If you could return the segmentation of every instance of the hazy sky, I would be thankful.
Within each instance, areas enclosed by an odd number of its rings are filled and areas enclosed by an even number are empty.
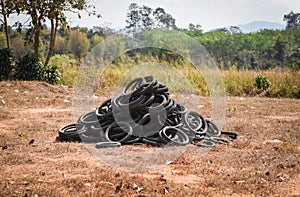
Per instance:
[[[134,2],[140,5],[145,5],[154,9],[158,7],[164,8],[166,12],[172,15],[176,20],[177,27],[187,27],[189,23],[200,24],[203,30],[208,30],[219,27],[224,27],[232,25],[238,25],[260,20],[280,23],[284,24],[282,19],[284,14],[288,13],[292,10],[295,12],[300,12],[300,0],[159,0],[134,0],[136,1],[128,0],[91,0],[96,6],[97,12],[103,16],[100,20],[95,17],[91,18],[83,15],[82,19],[78,19],[76,15],[69,16],[69,21],[72,26],[92,27],[93,26],[105,25],[114,28],[122,28],[126,26],[126,13],[129,5]]]
[[[121,0],[117,1],[109,0],[93,0],[96,3],[97,11],[104,17],[100,20],[102,24],[110,25],[112,27],[122,27],[126,26],[126,21],[125,23],[127,9],[130,3],[134,2],[140,5],[146,5],[153,8],[162,7],[176,19],[176,24],[180,27],[187,27],[189,23],[200,24],[205,31],[213,28],[234,25],[244,24],[253,21],[261,20],[281,23],[284,24],[282,19],[284,14],[288,13],[292,10],[295,12],[300,12],[300,0],[159,0],[138,0],[134,1],[130,0]],[[98,22],[91,20],[83,20],[83,24],[92,26]],[[71,22],[75,24],[78,23],[76,17],[72,17]]]

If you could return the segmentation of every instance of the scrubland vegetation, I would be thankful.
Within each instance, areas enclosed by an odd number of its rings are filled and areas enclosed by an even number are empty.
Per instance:
[[[188,28],[177,28],[175,19],[162,8],[153,9],[149,7],[130,4],[126,21],[128,25],[120,32],[104,27],[97,26],[90,28],[75,27],[71,28],[67,26],[66,17],[62,8],[54,8],[59,14],[57,19],[47,15],[41,15],[41,19],[50,20],[53,24],[49,27],[43,24],[43,20],[33,23],[28,27],[20,25],[11,27],[3,22],[0,35],[0,70],[1,80],[42,80],[51,83],[72,86],[80,66],[84,61],[84,57],[96,46],[111,35],[135,36],[148,30],[159,29],[165,31],[178,31],[187,35],[196,40],[205,48],[215,61],[220,70],[227,94],[232,95],[280,97],[300,98],[300,27],[298,18],[300,14],[291,12],[283,17],[287,24],[286,30],[270,30],[264,29],[260,31],[251,33],[244,33],[237,27],[215,29],[208,32],[203,32],[200,25],[189,24]],[[187,61],[177,54],[171,51],[161,50],[154,50],[150,51],[141,49],[124,55],[123,57],[113,61],[100,78],[99,87],[104,88],[110,88],[121,78],[123,73],[134,66],[142,63],[154,61],[172,66],[184,75],[201,95],[210,95],[200,71],[198,73]],[[1,9],[3,18],[10,16],[8,11],[15,11],[21,3],[11,3]],[[85,1],[84,6],[72,7],[74,13],[90,8]],[[35,8],[26,5],[23,15],[26,10],[43,9],[47,8]],[[63,4],[65,8],[71,9],[68,4]],[[61,23],[52,21],[60,19]],[[96,15],[92,9],[91,15]],[[116,43],[121,45],[124,43]]]

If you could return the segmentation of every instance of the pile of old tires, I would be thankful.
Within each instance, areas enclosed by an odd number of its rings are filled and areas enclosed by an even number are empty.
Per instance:
[[[95,143],[97,148],[111,147],[115,147],[128,144],[146,144],[154,146],[183,146],[189,144],[195,144],[202,147],[214,147],[217,143],[226,144],[237,138],[237,134],[232,132],[223,132],[211,121],[203,117],[198,113],[194,111],[190,111],[183,105],[177,102],[170,97],[168,87],[161,83],[152,76],[147,76],[134,79],[127,84],[122,91],[122,95],[106,100],[95,110],[80,116],[77,122],[72,124],[66,125],[59,129],[58,134],[57,141],[75,141],[87,143]],[[226,138],[221,138],[221,135],[226,135]]]

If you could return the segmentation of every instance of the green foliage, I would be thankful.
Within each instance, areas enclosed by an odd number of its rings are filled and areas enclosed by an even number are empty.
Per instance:
[[[39,59],[36,55],[32,53],[29,53],[23,57],[18,61],[16,65],[15,78],[18,80],[42,80],[43,78],[44,71],[42,62]]]
[[[100,36],[96,34],[95,34],[91,37],[90,42],[91,40],[91,48],[93,48],[98,44],[102,42],[104,40],[103,37]]]
[[[254,95],[254,91],[255,87],[253,81],[255,79],[256,73],[255,71],[246,71],[248,70],[242,71],[233,70],[229,71],[222,71],[222,76],[227,94],[234,96],[253,95]]]
[[[9,79],[13,68],[13,57],[14,59],[13,51],[11,49],[3,48],[4,49],[0,49],[0,81],[3,80]]]
[[[64,55],[58,55],[58,54],[51,57],[49,64],[49,65],[53,65],[58,67],[57,68],[60,74],[61,78],[60,83],[65,84],[63,85],[68,85],[70,86],[74,84],[74,81],[77,75],[78,69],[78,68],[76,65],[76,60],[69,57],[70,56]]]
[[[300,13],[294,13],[292,10],[289,14],[285,15],[284,14],[283,20],[286,21],[287,24],[286,27],[287,30],[292,29],[299,29],[300,27]]]
[[[87,54],[88,51],[90,46],[90,42],[87,37],[87,33],[83,32],[78,29],[77,29],[70,31],[69,43],[69,47],[71,51],[75,56],[75,57],[79,59]]]
[[[269,71],[241,70],[233,69],[229,71],[221,71],[221,74],[227,94],[233,96],[254,96],[258,94],[261,96],[274,97],[279,97],[300,98],[300,71],[292,72],[285,70],[269,70]],[[141,56],[138,52],[134,58],[123,58],[106,68],[106,69],[101,77],[98,88],[101,93],[114,87],[114,86],[119,80],[127,71],[132,71],[135,75],[141,71],[137,72],[137,70],[146,70],[151,73],[153,69],[144,65],[147,62],[155,62],[168,65],[177,70],[183,75],[198,94],[205,96],[210,95],[206,82],[202,75],[188,64],[188,62],[183,62],[182,65],[176,66],[165,60],[158,59],[152,56]],[[172,85],[175,92],[182,90],[182,86],[181,81],[175,81]],[[171,73],[163,71],[163,67],[156,69],[163,73]],[[237,110],[233,108],[229,110],[233,112]],[[144,66],[137,66],[140,68],[135,68],[136,65],[142,65]],[[163,79],[168,77],[162,77]]]
[[[65,14],[66,11],[77,13],[79,18],[81,18],[80,13],[83,10],[87,12],[89,16],[96,15],[95,8],[94,6],[90,5],[88,1],[84,0],[58,0],[54,2],[52,1],[42,1],[33,0],[29,1],[9,1],[5,3],[9,3],[11,10],[17,14],[21,14],[28,15],[30,20],[26,29],[26,33],[25,38],[26,43],[33,44],[35,54],[38,55],[40,51],[39,47],[41,43],[39,38],[42,36],[43,24],[47,20],[51,22],[51,28],[50,43],[49,52],[51,52],[52,47],[51,47],[54,42],[55,38],[55,34],[53,33],[57,31],[58,25],[63,27],[67,26],[67,18]],[[23,24],[19,23],[20,31]],[[100,18],[100,15],[96,16]]]
[[[288,66],[293,70],[300,70],[300,47],[295,47],[290,50],[290,53],[287,54],[286,59]]]
[[[15,74],[15,79],[20,80],[32,80],[45,81],[52,84],[59,82],[59,76],[60,74],[56,66],[44,67],[44,66],[40,60],[36,55],[37,54],[29,53],[23,57],[17,62]]]
[[[244,69],[258,69],[265,70],[280,67],[284,67],[287,65],[294,69],[299,69],[299,57],[298,59],[300,42],[300,29],[284,30],[262,30],[258,32],[245,34],[237,31],[220,29],[219,30],[203,33],[194,30],[190,31],[184,31],[184,32],[200,42],[206,49],[214,59],[219,67],[222,69],[228,70],[234,66],[239,70]]]
[[[143,6],[139,6],[139,5],[135,3],[131,3],[129,6],[127,16],[126,23],[127,21],[128,26],[126,26],[127,30],[135,34],[141,31],[146,30],[157,28],[168,30],[171,29],[177,29],[175,22],[175,20],[170,14],[166,13],[164,9],[159,7],[155,9],[155,10],[151,8],[144,5]]]
[[[11,39],[10,44],[12,49],[13,49],[15,56],[15,61],[19,61],[21,57],[22,57],[28,53],[29,50],[30,52],[30,46],[26,45],[25,47],[24,42],[23,35],[18,33],[16,33]]]
[[[59,75],[60,77],[60,72],[58,71],[58,67],[54,65],[48,67],[44,67],[44,69],[43,80],[51,84],[55,84],[59,82],[60,80]]]
[[[25,132],[22,131],[18,133],[18,136],[21,137],[26,137],[24,138],[28,137],[28,134]]]
[[[56,35],[55,43],[53,51],[53,54],[67,54],[69,51],[68,42],[67,44],[67,39],[65,37],[57,36]]]
[[[0,48],[5,48],[7,46],[6,42],[6,38],[4,33],[1,32],[0,35]]]
[[[258,74],[255,79],[255,81],[254,85],[258,90],[259,91],[266,91],[271,85],[271,83],[267,77],[262,75],[263,74]]]
[[[275,97],[287,97],[300,98],[300,81],[299,77],[300,61],[300,43],[299,14],[291,13],[283,17],[289,26],[288,30],[263,30],[253,33],[243,33],[236,27],[222,28],[209,32],[202,32],[200,25],[189,24],[189,30],[185,29],[180,30],[201,43],[210,54],[221,69],[226,90],[229,95],[257,95]],[[114,33],[113,30],[97,27],[91,30],[84,28],[75,28],[68,32],[67,22],[64,11],[76,11],[84,10],[89,7],[86,1],[72,1],[59,0],[55,6],[50,2],[31,1],[27,3],[22,1],[9,1],[9,11],[16,12],[12,9],[18,8],[18,13],[26,13],[36,10],[40,21],[31,21],[29,30],[24,28],[18,33],[14,30],[10,31],[11,47],[14,51],[17,65],[14,75],[16,79],[25,80],[42,80],[52,83],[61,83],[67,85],[72,85],[78,72],[78,66],[85,55],[108,35]],[[147,32],[142,32],[139,36],[149,43],[156,44],[167,43],[161,49],[149,48],[136,49],[124,54],[113,61],[111,66],[105,70],[102,86],[109,89],[121,78],[124,73],[136,65],[151,61],[168,64],[179,70],[198,91],[202,95],[209,95],[205,80],[199,73],[194,71],[183,57],[171,51],[164,49],[169,48],[173,49],[182,48],[181,43],[177,42],[171,47],[167,39],[161,42],[159,34],[154,34]],[[153,9],[149,7],[131,4],[127,14],[127,31],[137,33],[144,30],[157,28],[164,29],[177,29],[174,18],[162,8]],[[55,55],[50,60],[49,67],[43,66],[40,60],[26,53],[37,47],[33,43],[38,41],[39,57],[43,59],[50,46],[52,31],[56,24],[60,26],[53,51]],[[116,39],[108,44],[104,51],[96,51],[98,58],[115,56],[116,52],[124,50],[125,44]],[[2,73],[11,73],[13,58],[8,58],[10,63],[2,63],[7,60],[1,56],[1,77],[6,78]],[[5,36],[0,32],[0,48],[5,46]],[[45,25],[41,25],[45,19],[54,22],[49,29]],[[24,38],[31,38],[32,45],[24,46]],[[39,39],[35,39],[34,29],[40,31]],[[179,82],[173,90],[181,89]],[[183,49],[183,53],[189,53],[188,49]],[[175,35],[181,40],[183,36]],[[284,70],[284,74],[276,71]],[[292,72],[286,71],[291,68]]]

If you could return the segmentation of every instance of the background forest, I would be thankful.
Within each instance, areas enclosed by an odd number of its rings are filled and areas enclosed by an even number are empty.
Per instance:
[[[177,28],[176,19],[159,7],[154,9],[143,5],[131,4],[128,8],[126,23],[128,24],[124,29],[114,30],[106,27],[96,26],[92,28],[76,27],[69,27],[67,23],[66,11],[77,13],[79,18],[82,11],[88,12],[91,17],[98,17],[93,6],[84,1],[68,1],[60,0],[54,5],[46,0],[41,3],[37,1],[9,1],[1,0],[0,59],[0,70],[1,80],[41,80],[55,84],[72,85],[80,65],[87,53],[106,38],[113,34],[123,34],[133,36],[151,29],[174,30],[183,32],[201,43],[214,59],[221,71],[226,90],[229,95],[247,95],[251,96],[258,95],[274,97],[287,97],[300,98],[300,13],[291,12],[281,17],[286,23],[286,28],[282,30],[263,29],[257,32],[244,33],[236,26],[226,27],[206,32],[202,32],[200,24],[189,24],[187,28]],[[123,72],[139,62],[154,60],[173,65],[181,70],[193,85],[199,90],[199,94],[209,95],[203,78],[184,61],[177,55],[167,51],[161,51],[149,54],[149,51],[141,50],[127,55],[120,60],[114,62],[114,65],[109,67],[104,74],[102,81],[102,89],[110,88],[121,77]],[[25,23],[18,22],[11,26],[7,24],[7,18],[17,14],[28,15],[29,22]]]

